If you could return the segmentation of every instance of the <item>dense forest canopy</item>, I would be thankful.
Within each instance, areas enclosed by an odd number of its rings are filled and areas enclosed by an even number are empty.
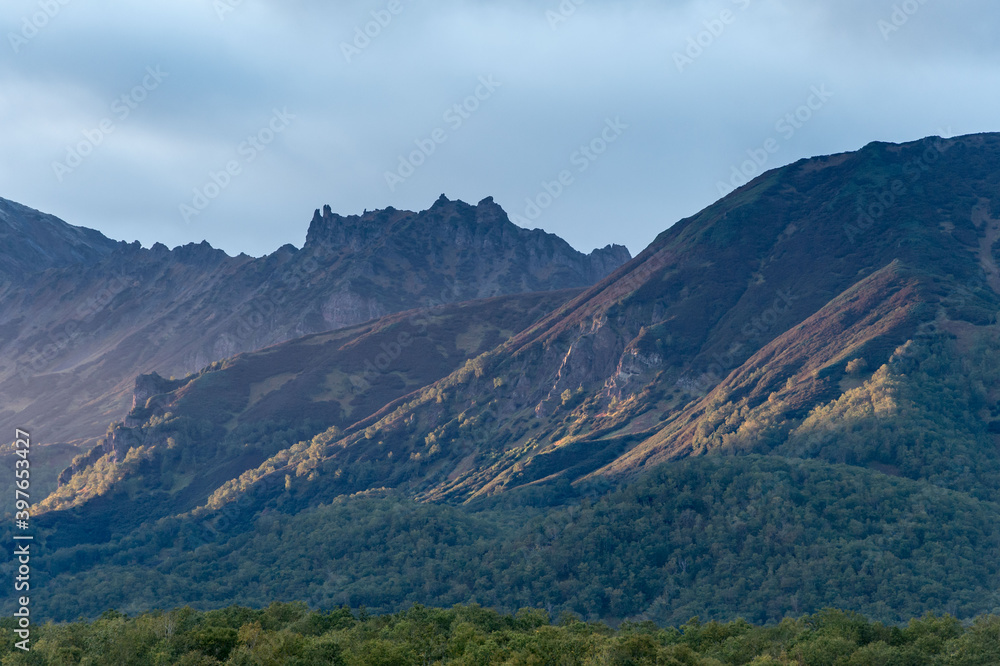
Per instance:
[[[379,616],[343,607],[325,612],[310,611],[303,603],[274,603],[262,610],[236,606],[202,613],[187,607],[166,612],[156,611],[133,617],[109,610],[95,621],[45,625],[37,630],[33,649],[28,654],[12,649],[11,620],[0,621],[0,664],[7,666],[26,664],[145,665],[209,666],[213,664],[272,665],[415,666],[429,664],[603,666],[771,666],[788,665],[821,666],[985,666],[1000,663],[1000,617],[986,615],[966,625],[949,616],[927,615],[900,627],[874,623],[857,614],[829,610],[768,626],[755,626],[741,619],[723,624],[692,619],[678,627],[662,628],[651,622],[625,623],[616,629],[565,614],[553,622],[546,611],[526,608],[508,616],[476,606],[457,606],[448,610],[414,606],[399,614]]]

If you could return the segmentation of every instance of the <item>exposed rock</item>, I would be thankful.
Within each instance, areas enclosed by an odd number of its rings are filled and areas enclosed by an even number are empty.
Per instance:
[[[169,392],[184,384],[185,380],[179,380],[165,379],[155,372],[138,376],[135,382],[135,388],[133,392],[132,409],[145,406],[147,402],[152,396]]]

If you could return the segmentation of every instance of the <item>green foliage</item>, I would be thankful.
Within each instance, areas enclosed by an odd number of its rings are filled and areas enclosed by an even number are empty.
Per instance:
[[[826,607],[840,607],[891,623],[934,610],[969,619],[996,607],[992,592],[1000,578],[1000,531],[994,518],[1000,507],[935,485],[820,461],[750,456],[696,458],[663,466],[630,485],[592,501],[556,484],[547,493],[565,492],[563,505],[554,507],[541,486],[514,503],[510,495],[464,507],[420,503],[389,493],[368,493],[302,509],[292,499],[238,506],[239,512],[168,520],[102,544],[77,545],[48,552],[38,565],[46,592],[36,603],[45,617],[69,619],[114,605],[134,611],[193,602],[203,607],[261,603],[265,599],[301,598],[314,607],[366,606],[380,613],[397,611],[414,603],[479,603],[505,611],[540,604],[557,615],[568,610],[589,621],[640,618],[676,624],[694,615],[719,622],[742,617],[755,622],[773,622]],[[189,547],[191,531],[206,523],[217,527],[211,539]]]
[[[868,368],[867,361],[863,358],[855,358],[847,363],[846,368],[846,372],[851,375],[859,375]]]
[[[951,341],[937,336],[903,346],[861,386],[845,393],[839,399],[815,409],[775,452],[869,467],[969,493],[977,498],[1000,501],[1000,454],[985,426],[990,413],[1000,413],[996,400],[1000,386],[1000,342],[986,334],[971,344],[967,353],[959,354]]]
[[[300,604],[273,604],[264,610],[233,606],[218,611],[196,612],[187,608],[128,617],[113,612],[93,621],[35,627],[31,653],[21,653],[8,641],[10,620],[3,620],[0,664],[126,664],[135,666],[237,664],[307,666],[390,666],[434,664],[472,665],[476,664],[614,666],[753,666],[776,665],[839,666],[976,666],[1000,663],[1000,617],[983,615],[967,628],[948,616],[927,616],[904,627],[887,626],[856,615],[829,610],[770,626],[755,626],[743,621],[701,624],[696,618],[678,628],[661,628],[650,622],[624,624],[616,631],[602,624],[568,620],[551,625],[546,614],[529,608],[509,616],[473,605],[441,609],[414,606],[395,615],[372,615],[343,608],[328,612],[310,611]],[[323,627],[321,632],[303,629]]]

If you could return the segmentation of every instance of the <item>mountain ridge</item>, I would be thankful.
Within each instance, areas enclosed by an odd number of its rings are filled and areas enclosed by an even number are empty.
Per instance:
[[[902,145],[873,144],[857,153],[801,162],[767,173],[692,219],[669,229],[637,258],[521,334],[476,360],[475,372],[461,371],[439,381],[410,405],[401,406],[368,429],[399,448],[396,455],[417,455],[422,449],[413,440],[469,441],[470,436],[501,450],[477,455],[481,476],[469,477],[465,485],[410,476],[407,486],[424,499],[469,498],[559,474],[543,461],[563,447],[602,453],[609,436],[633,437],[656,426],[703,396],[789,328],[850,294],[857,280],[894,264],[896,274],[916,266],[930,307],[899,331],[912,331],[934,319],[942,281],[970,292],[962,318],[995,306],[996,298],[983,274],[974,211],[982,199],[922,177],[909,181],[920,185],[895,212],[902,223],[871,230],[868,244],[855,245],[845,237],[845,214],[830,209],[855,210],[844,194],[859,200],[878,198],[884,183],[892,183],[928,155],[960,173],[977,174],[963,187],[985,195],[997,173],[996,163],[983,157],[998,149],[1000,136],[990,135],[947,141],[934,138]],[[368,434],[345,432],[328,445],[332,458],[353,464],[374,456]],[[885,362],[903,334],[876,327],[871,335],[883,351],[872,362]],[[802,383],[798,410],[810,410],[834,395]],[[834,264],[817,264],[814,260],[824,246],[832,249]],[[952,210],[926,205],[942,196],[953,198]],[[743,224],[747,219],[768,220],[769,232]],[[698,428],[713,428],[704,421],[704,408],[693,407]],[[828,203],[819,209],[808,203],[817,191]],[[762,253],[759,259],[736,258],[751,247]],[[448,393],[450,409],[437,407],[439,393]],[[796,291],[796,282],[810,281],[810,292]],[[405,473],[387,470],[387,480],[406,478]],[[708,382],[703,386],[687,382],[692,373]],[[892,278],[877,289],[894,291]],[[299,464],[305,459],[299,454],[285,464]],[[761,208],[763,212],[747,213],[746,206]],[[535,463],[546,472],[529,472]],[[819,329],[808,335],[831,335]],[[707,296],[722,291],[723,298]]]
[[[5,199],[0,199],[0,278],[21,282],[29,276],[48,269],[64,267],[77,263],[93,263],[112,252],[118,244],[97,231],[70,225],[58,218]]]
[[[302,250],[286,246],[265,257],[230,256],[202,241],[169,249],[158,243],[147,250],[135,243],[113,242],[99,235],[101,251],[89,254],[89,263],[65,266],[24,287],[0,295],[0,311],[6,323],[0,343],[6,362],[0,372],[0,393],[8,397],[7,405],[23,404],[23,397],[76,381],[65,373],[86,368],[115,383],[102,383],[99,395],[114,397],[95,404],[97,420],[53,425],[52,440],[67,441],[97,437],[104,428],[99,422],[126,405],[134,376],[155,370],[165,375],[184,375],[228,356],[307,334],[356,324],[420,305],[535,291],[544,283],[557,289],[582,286],[629,255],[623,247],[590,260],[550,234],[521,233],[493,203],[478,208],[441,198],[432,209],[452,231],[459,224],[474,231],[487,223],[501,232],[496,247],[460,248],[431,257],[405,247],[413,238],[397,239],[399,229],[380,229],[381,244],[358,254],[322,241],[314,224],[311,239]],[[30,420],[41,416],[41,410],[0,410],[0,427],[14,417]],[[60,397],[70,405],[93,392],[72,386]],[[396,212],[411,222],[425,220],[425,213]],[[185,326],[196,329],[187,342],[175,332]],[[48,223],[69,226],[57,220],[45,218]],[[384,242],[396,243],[390,253]],[[542,241],[541,249],[528,246]],[[463,269],[478,263],[475,271]]]
[[[122,419],[130,411],[135,377],[155,372],[165,377],[186,377],[221,359],[307,335],[357,325],[400,311],[473,299],[522,293],[546,286],[575,289],[629,257],[625,248],[588,257],[550,234],[519,231],[493,203],[475,207],[442,197],[436,204],[433,221],[425,213],[397,212],[408,221],[409,228],[378,228],[378,243],[355,252],[317,239],[300,249],[287,245],[264,257],[231,256],[204,241],[171,248],[159,243],[144,249],[139,242],[118,242],[40,214],[22,221],[41,238],[68,234],[68,247],[47,264],[34,263],[32,279],[0,282],[0,430],[35,424],[38,464],[44,471],[34,481],[38,493],[54,491],[59,473],[101,441],[110,422]],[[460,227],[474,238],[480,226],[490,226],[493,243],[477,246],[440,245],[434,254],[416,244],[421,237],[413,228],[430,225],[454,240]],[[93,240],[96,249],[76,252],[72,243]]]

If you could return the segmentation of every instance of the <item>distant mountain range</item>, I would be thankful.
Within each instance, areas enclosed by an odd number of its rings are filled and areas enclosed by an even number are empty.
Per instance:
[[[352,219],[317,212],[304,250],[285,249],[260,260],[224,257],[207,248],[179,248],[155,275],[182,273],[182,255],[216,266],[218,288],[205,288],[173,310],[154,306],[156,329],[135,345],[152,359],[210,363],[180,380],[145,374],[135,384],[132,411],[61,475],[59,489],[35,507],[53,555],[46,576],[61,591],[49,603],[53,615],[75,612],[72,598],[87,598],[89,613],[111,605],[136,610],[156,605],[262,603],[283,593],[322,606],[345,602],[388,611],[413,603],[479,602],[508,609],[539,602],[593,619],[683,621],[690,617],[767,621],[832,605],[890,621],[931,610],[967,617],[1000,609],[1000,530],[993,521],[1000,504],[1000,279],[995,244],[1000,238],[1000,135],[990,134],[899,144],[873,143],[859,151],[805,160],[768,172],[691,218],[673,224],[634,260],[614,246],[584,257],[550,235],[516,229],[490,199],[475,207],[442,199],[422,214],[383,211]],[[272,292],[250,279],[273,279],[321,249],[335,256],[300,280],[311,288],[285,289],[274,299],[277,325],[245,336],[246,350],[228,346],[242,304]],[[11,284],[0,306],[27,309],[29,289]],[[125,246],[92,252],[91,266],[107,266]],[[180,325],[204,332],[181,344]],[[69,281],[53,266],[44,282]],[[81,366],[65,365],[67,376],[82,377]]]
[[[342,218],[327,207],[315,213],[302,250],[288,245],[265,257],[230,256],[203,243],[174,248],[111,241],[96,231],[82,229],[11,202],[0,200],[0,322],[0,431],[28,423],[44,424],[39,441],[90,448],[113,421],[127,413],[135,377],[145,373],[185,376],[217,360],[301,336],[351,326],[406,309],[488,297],[590,285],[631,258],[624,246],[609,246],[585,256],[554,235],[516,227],[490,198],[473,206],[441,197],[430,209],[419,213],[389,209]],[[61,461],[74,449],[61,446]]]

